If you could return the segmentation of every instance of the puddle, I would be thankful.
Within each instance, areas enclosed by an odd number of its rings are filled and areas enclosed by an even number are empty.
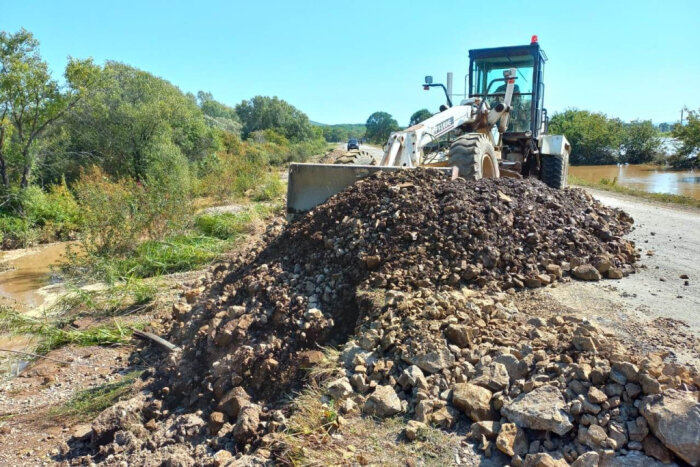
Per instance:
[[[41,306],[46,301],[46,293],[41,290],[55,281],[51,272],[51,266],[58,264],[64,257],[68,242],[50,244],[29,249],[8,251],[3,253],[0,262],[11,269],[0,272],[0,296],[14,303],[24,311],[32,310]]]
[[[70,242],[61,242],[25,249],[12,250],[0,253],[0,304],[5,304],[16,310],[28,314],[37,314],[53,304],[63,290],[62,285],[52,273],[51,268],[62,260]],[[19,375],[31,361],[31,357],[21,352],[30,352],[36,344],[34,337],[23,335],[0,334],[0,381]]]

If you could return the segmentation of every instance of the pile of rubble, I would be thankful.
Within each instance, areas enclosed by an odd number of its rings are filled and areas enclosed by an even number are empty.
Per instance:
[[[206,280],[198,282],[174,308],[171,338],[184,348],[159,369],[150,394],[109,409],[94,422],[93,443],[101,447],[97,458],[115,461],[150,452],[159,460],[215,459],[219,465],[233,453],[248,453],[271,441],[269,435],[285,428],[286,394],[303,386],[307,369],[324,358],[319,345],[341,346],[340,373],[327,382],[328,394],[345,414],[360,413],[380,417],[403,414],[410,419],[405,434],[409,440],[419,436],[423,423],[449,428],[472,422],[470,435],[488,455],[508,455],[513,465],[546,465],[547,460],[590,465],[622,454],[666,461],[678,457],[692,464],[700,463],[700,453],[691,430],[698,427],[697,375],[652,355],[635,361],[614,340],[589,323],[573,317],[531,318],[519,312],[509,298],[518,288],[543,286],[572,276],[585,280],[622,277],[632,271],[637,255],[633,244],[622,238],[633,222],[623,212],[605,208],[581,190],[553,190],[536,181],[510,180],[452,181],[431,170],[415,170],[373,176],[357,183],[287,227],[274,225],[266,242],[230,264],[216,267]]]
[[[346,374],[328,383],[330,396],[340,401],[344,413],[362,412],[381,417],[405,413],[411,418],[405,435],[412,440],[426,424],[451,429],[464,417],[473,422],[469,435],[489,457],[497,451],[507,454],[512,465],[528,464],[543,453],[580,465],[596,465],[600,459],[630,454],[636,460],[654,463],[638,452],[667,463],[677,456],[694,466],[700,461],[700,424],[697,386],[700,376],[677,364],[665,363],[658,354],[634,358],[614,339],[589,322],[573,316],[529,317],[516,310],[505,293],[486,296],[468,289],[445,292],[385,293],[384,305],[365,317],[355,339],[345,345],[341,357]]]

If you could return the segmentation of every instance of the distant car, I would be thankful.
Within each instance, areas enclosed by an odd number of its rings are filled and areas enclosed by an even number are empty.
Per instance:
[[[350,138],[347,144],[347,150],[356,149],[360,150],[360,145],[357,139],[353,138],[351,140]]]

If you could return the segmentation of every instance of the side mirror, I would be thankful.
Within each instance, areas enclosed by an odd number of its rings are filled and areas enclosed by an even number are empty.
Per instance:
[[[428,75],[426,76],[425,77],[425,84],[432,84],[433,82],[433,77],[429,75]]]

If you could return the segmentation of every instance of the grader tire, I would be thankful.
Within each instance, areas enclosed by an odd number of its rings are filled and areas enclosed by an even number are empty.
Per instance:
[[[541,164],[541,180],[551,188],[560,189],[567,187],[568,168],[568,153],[563,156],[542,155]]]
[[[479,133],[471,133],[457,138],[452,144],[449,151],[449,165],[457,167],[459,171],[459,176],[467,180],[478,180],[482,178],[499,178],[499,173],[498,166],[493,146],[487,136]]]

